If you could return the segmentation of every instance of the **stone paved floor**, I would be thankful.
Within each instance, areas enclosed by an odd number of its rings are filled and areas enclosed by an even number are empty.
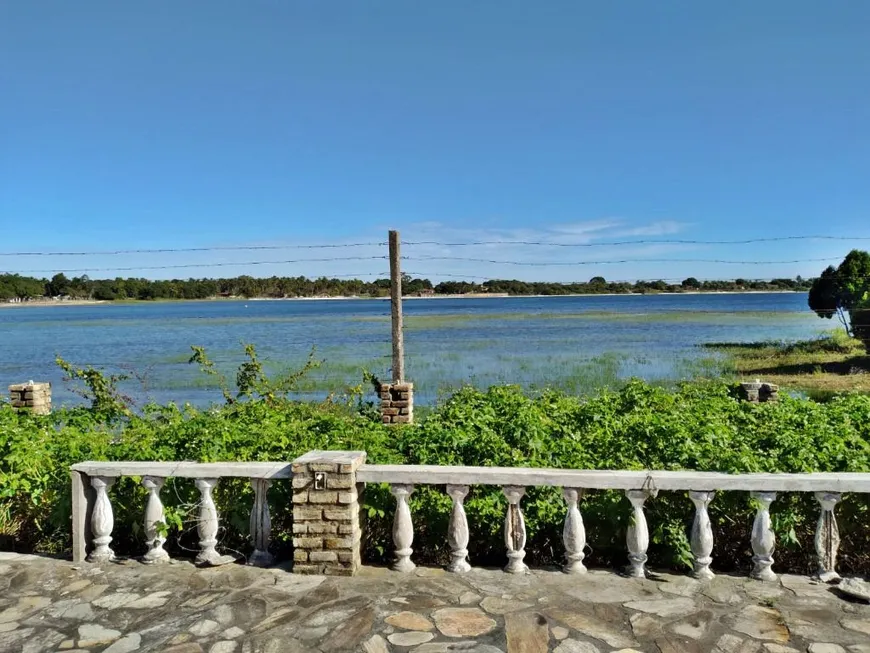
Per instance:
[[[480,653],[708,652],[725,653],[870,653],[870,605],[846,600],[833,589],[798,576],[782,576],[780,582],[769,584],[723,575],[706,584],[684,576],[664,574],[645,580],[624,578],[608,571],[593,571],[584,576],[568,576],[552,570],[517,577],[493,570],[476,570],[460,576],[429,568],[405,575],[378,568],[367,568],[356,578],[297,577],[281,569],[257,569],[236,565],[200,571],[184,561],[156,567],[129,561],[99,567],[38,557],[0,553],[0,648],[1,652],[82,651],[113,653],[160,651],[168,653],[276,653],[360,651],[367,653],[445,653],[453,651]]]

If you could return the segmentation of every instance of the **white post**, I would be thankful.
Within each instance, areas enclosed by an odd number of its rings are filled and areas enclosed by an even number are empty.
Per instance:
[[[461,573],[470,571],[471,567],[467,560],[468,552],[467,547],[469,540],[469,531],[467,517],[464,508],[464,501],[469,491],[469,485],[454,485],[448,484],[446,488],[447,494],[452,498],[452,509],[448,529],[448,541],[451,551],[452,560],[446,569],[451,572]]]
[[[146,563],[156,563],[168,560],[169,556],[163,547],[166,538],[160,531],[158,524],[162,524],[165,529],[165,521],[164,508],[159,495],[165,479],[160,477],[144,476],[141,483],[148,491],[148,496],[144,519],[144,529],[146,537],[147,550],[142,559]]]
[[[712,559],[711,555],[713,548],[713,534],[708,512],[708,506],[715,496],[715,492],[709,491],[690,491],[689,496],[695,507],[695,513],[691,533],[691,548],[694,558],[694,576],[701,580],[711,580],[715,575],[710,569]]]
[[[820,505],[821,509],[815,536],[815,548],[818,558],[818,567],[817,577],[824,582],[829,582],[841,578],[836,571],[836,561],[840,540],[838,527],[834,513],[835,505],[841,498],[841,493],[821,492],[816,492],[815,496]]]
[[[93,540],[94,550],[86,557],[89,562],[101,563],[113,560],[115,556],[109,544],[112,540],[111,535],[114,523],[111,503],[107,493],[108,488],[114,483],[115,478],[95,476],[90,478],[91,484],[96,493],[91,519],[91,530],[94,536]]]
[[[563,530],[563,540],[565,548],[566,562],[563,568],[564,573],[573,574],[584,573],[588,571],[582,561],[585,556],[586,535],[583,521],[578,506],[578,502],[583,493],[583,489],[569,488],[563,488],[563,496],[567,504],[567,510]]]
[[[756,579],[766,581],[775,581],[777,577],[771,568],[774,561],[773,554],[775,547],[775,536],[771,528],[771,522],[769,510],[770,505],[776,498],[777,494],[773,492],[751,492],[751,497],[758,502],[758,506],[751,534],[751,543],[754,554],[752,559],[754,566],[750,576]]]
[[[648,497],[657,495],[657,490],[628,490],[624,493],[631,503],[633,509],[626,535],[630,566],[627,573],[631,576],[641,578],[645,577],[645,564],[648,558],[647,553],[649,542],[649,534],[647,522],[643,508],[644,504]]]
[[[250,519],[250,531],[253,542],[254,550],[248,562],[249,565],[264,567],[271,565],[275,558],[268,550],[271,534],[271,519],[267,496],[268,490],[271,485],[271,481],[267,479],[253,478],[250,479],[254,492],[255,497]]]
[[[392,569],[401,572],[409,572],[414,570],[416,566],[411,560],[413,537],[413,527],[411,513],[408,500],[414,490],[414,486],[410,484],[393,484],[390,491],[396,498],[397,503],[393,526],[393,538],[395,546],[395,559]]]
[[[518,486],[503,486],[503,492],[508,502],[504,528],[508,562],[505,568],[505,572],[517,574],[528,572],[528,567],[523,561],[525,556],[526,532],[524,517],[520,506],[520,502],[526,491],[524,487]]]
[[[217,563],[221,557],[216,550],[218,527],[218,513],[211,492],[218,482],[218,478],[199,478],[195,483],[201,494],[198,528],[200,551],[194,560],[197,565],[211,565]]]

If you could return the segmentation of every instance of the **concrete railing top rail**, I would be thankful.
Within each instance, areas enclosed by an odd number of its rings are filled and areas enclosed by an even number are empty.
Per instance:
[[[156,462],[146,461],[124,462],[97,462],[89,461],[72,465],[71,469],[89,476],[114,478],[128,476],[151,476],[165,478],[210,478],[235,477],[257,479],[292,479],[292,464],[284,462],[217,462],[213,463],[179,462]]]
[[[582,470],[543,468],[520,468],[420,465],[381,465],[363,464],[356,472],[356,482],[373,483],[393,483],[427,485],[495,485],[545,486],[592,489],[630,490],[634,489],[703,491],[726,490],[794,492],[849,492],[870,493],[870,473],[757,473],[733,474],[714,472],[641,470]],[[88,475],[114,478],[125,476],[144,476],[192,478],[236,477],[240,478],[285,479],[293,478],[292,464],[283,462],[217,462],[213,463],[136,461],[132,462],[88,462],[74,464],[71,469]]]
[[[363,464],[357,472],[359,482],[429,485],[483,485],[550,486],[581,489],[714,491],[723,490],[782,492],[870,492],[870,473],[760,473],[732,474],[713,472],[675,471],[570,470],[565,469],[477,467],[420,465],[377,465]]]

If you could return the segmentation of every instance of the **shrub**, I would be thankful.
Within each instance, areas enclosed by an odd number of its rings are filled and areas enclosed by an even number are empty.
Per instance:
[[[199,410],[190,406],[153,406],[110,422],[88,409],[61,410],[45,418],[18,413],[0,404],[0,526],[6,533],[5,547],[59,553],[70,550],[69,464],[85,460],[290,460],[312,449],[364,449],[370,463],[518,466],[587,469],[684,469],[730,472],[870,471],[870,396],[845,395],[823,404],[787,397],[776,403],[754,405],[738,401],[726,384],[687,384],[672,392],[634,380],[621,390],[583,399],[552,391],[529,397],[516,387],[464,388],[433,409],[420,424],[388,428],[362,416],[346,405],[301,403],[273,396]],[[781,494],[771,508],[778,539],[777,568],[808,572],[814,566],[812,537],[819,510],[815,498],[805,493]],[[626,563],[625,532],[631,509],[620,492],[592,492],[581,503],[590,549],[587,560],[594,567]],[[694,510],[685,493],[663,492],[646,504],[652,537],[650,560],[653,565],[684,569],[691,559],[686,536]],[[749,537],[754,511],[746,492],[721,492],[710,506],[715,538],[714,569],[746,569],[750,556]],[[529,488],[522,504],[529,532],[527,561],[534,566],[560,562],[563,552],[561,533],[565,505],[557,488]],[[474,487],[465,502],[471,530],[470,555],[474,564],[502,564],[505,556],[501,531],[506,503],[498,488]],[[415,530],[415,561],[438,564],[447,561],[446,529],[450,504],[442,489],[419,486],[412,498]],[[222,480],[215,495],[222,518],[221,547],[248,552],[247,529],[253,493],[245,480]],[[866,500],[851,494],[837,507],[842,539],[841,569],[866,573],[870,567]],[[116,517],[114,549],[133,555],[143,550],[141,527],[146,492],[132,479],[122,479],[111,490]],[[191,481],[169,480],[162,494],[172,528],[167,546],[177,554],[195,548],[195,490]],[[386,561],[391,551],[390,528],[394,504],[386,486],[369,485],[364,498],[367,511],[365,558],[370,562]],[[291,537],[289,483],[276,482],[270,492],[276,553],[287,556]]]

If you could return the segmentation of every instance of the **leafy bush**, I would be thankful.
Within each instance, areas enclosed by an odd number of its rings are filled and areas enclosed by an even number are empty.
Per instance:
[[[529,397],[516,387],[464,388],[430,411],[420,424],[389,428],[359,414],[352,405],[298,403],[273,394],[202,411],[189,406],[151,406],[111,421],[89,409],[61,410],[45,418],[18,413],[0,404],[0,532],[8,536],[2,546],[58,553],[69,550],[69,464],[85,460],[290,460],[311,449],[364,449],[371,463],[516,466],[588,469],[685,469],[730,472],[870,471],[870,396],[844,395],[824,404],[786,397],[778,403],[754,405],[738,401],[726,384],[687,384],[673,392],[633,380],[621,390],[583,399],[552,391]],[[625,530],[631,509],[620,492],[592,492],[581,503],[589,544],[587,562],[595,567],[626,563]],[[777,568],[808,572],[814,565],[812,536],[819,509],[811,494],[781,494],[771,509],[778,538]],[[650,556],[652,565],[683,568],[692,560],[686,536],[694,510],[685,493],[665,492],[646,503],[652,538]],[[720,492],[710,507],[716,543],[714,569],[746,569],[750,556],[749,537],[754,511],[746,492]],[[564,551],[560,537],[565,507],[558,488],[529,488],[522,504],[529,532],[527,562],[536,566],[560,561]],[[505,556],[501,531],[506,503],[498,488],[474,487],[465,503],[471,529],[470,555],[473,564],[502,564]],[[439,563],[447,560],[446,529],[450,504],[442,489],[419,486],[411,499],[415,528],[415,561]],[[245,480],[222,480],[215,495],[222,518],[221,547],[248,553],[247,529],[253,493]],[[122,479],[110,490],[116,515],[113,547],[121,554],[142,552],[141,522],[146,492],[132,479]],[[843,541],[840,567],[847,571],[870,572],[866,499],[852,494],[844,498],[837,511]],[[171,528],[168,547],[178,554],[195,547],[195,489],[188,479],[169,480],[162,494]],[[364,499],[367,510],[365,557],[370,562],[385,561],[391,552],[390,527],[394,504],[386,486],[369,485]],[[280,556],[289,554],[291,506],[289,483],[276,482],[270,491],[275,547]]]

